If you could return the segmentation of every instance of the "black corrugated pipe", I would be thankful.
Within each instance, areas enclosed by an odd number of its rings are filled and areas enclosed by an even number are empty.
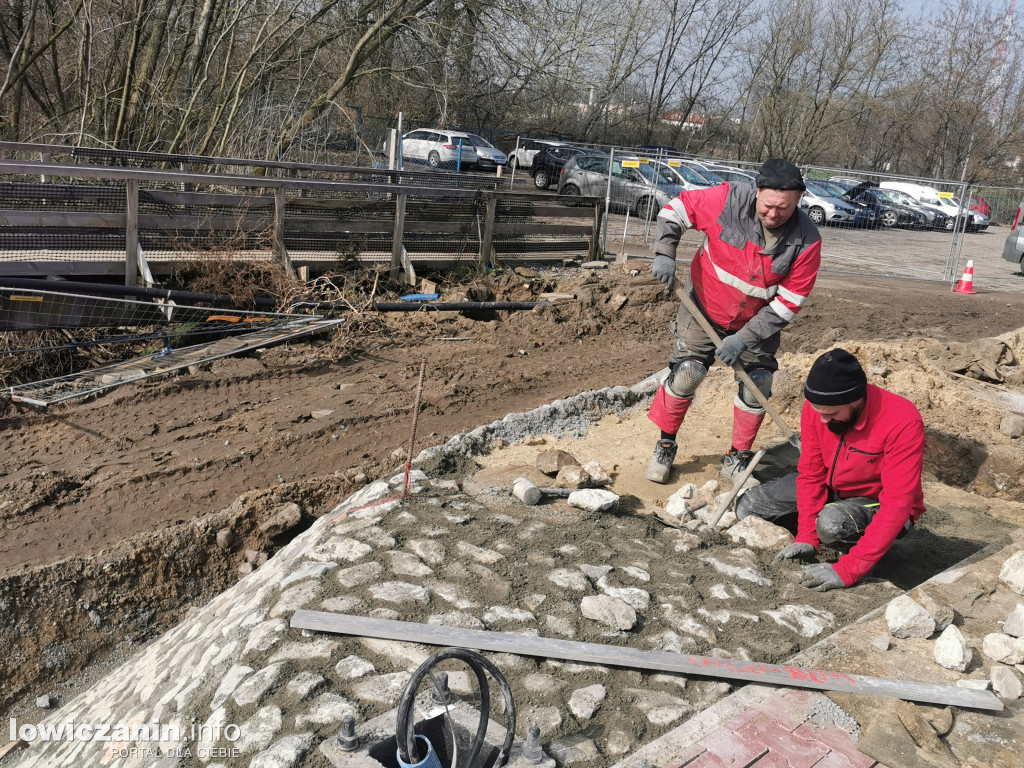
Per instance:
[[[199,302],[234,305],[235,301],[231,296],[223,294],[210,294],[159,288],[150,288],[135,286],[123,286],[62,280],[58,281],[32,278],[18,278],[0,277],[0,287],[75,293],[112,297],[125,297],[165,299],[182,302]],[[253,298],[253,303],[263,308],[274,308],[278,306],[278,300],[268,297]]]

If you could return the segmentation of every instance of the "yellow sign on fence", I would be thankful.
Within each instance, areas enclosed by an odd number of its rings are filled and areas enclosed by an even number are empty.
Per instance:
[[[669,167],[677,168],[682,166],[680,165],[682,165],[681,161],[677,160],[668,160],[667,163]]]
[[[640,160],[625,160],[621,162],[622,167],[635,168],[639,168]]]

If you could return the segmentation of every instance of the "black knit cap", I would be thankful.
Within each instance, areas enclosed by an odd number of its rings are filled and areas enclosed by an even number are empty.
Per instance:
[[[844,349],[836,348],[825,353],[815,360],[806,379],[804,390],[805,397],[811,404],[830,406],[850,404],[866,396],[867,390],[866,376],[857,358]]]
[[[787,160],[780,158],[771,158],[766,160],[759,170],[756,179],[756,185],[758,189],[792,190],[804,191],[806,188],[800,171],[794,164]]]

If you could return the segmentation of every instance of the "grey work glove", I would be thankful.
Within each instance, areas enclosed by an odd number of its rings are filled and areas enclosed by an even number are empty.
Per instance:
[[[675,260],[663,254],[657,254],[652,265],[652,275],[658,280],[665,285],[667,290],[671,291],[675,277]]]
[[[826,563],[816,563],[805,567],[799,579],[799,585],[816,591],[823,592],[835,589],[844,589],[846,586],[831,564]]]
[[[775,557],[775,561],[793,559],[808,559],[814,555],[816,550],[813,545],[801,542],[794,542],[783,548]]]
[[[742,354],[747,348],[746,344],[738,336],[734,335],[725,339],[715,353],[725,364],[731,366],[738,362]]]

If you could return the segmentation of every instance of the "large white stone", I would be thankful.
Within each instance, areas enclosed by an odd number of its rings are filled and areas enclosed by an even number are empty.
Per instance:
[[[367,563],[343,569],[336,572],[336,578],[343,587],[349,588],[370,582],[378,578],[383,572],[383,566],[376,561]]]
[[[324,562],[330,561],[335,562],[343,561],[353,562],[360,559],[372,551],[372,547],[356,539],[345,537],[334,537],[318,544],[307,551],[306,555],[309,559]]]
[[[295,728],[302,728],[308,725],[322,725],[341,721],[345,717],[351,714],[354,718],[359,715],[359,710],[352,702],[339,695],[332,693],[323,693],[313,701],[309,711],[296,717]]]
[[[583,489],[571,493],[568,498],[568,505],[594,512],[602,512],[613,508],[619,503],[619,496],[613,492],[601,489]]]
[[[982,643],[982,650],[984,654],[995,661],[1012,665],[1024,662],[1024,639],[1012,637],[1004,633],[999,632],[986,635]]]
[[[283,664],[272,664],[257,672],[235,689],[233,699],[238,705],[244,707],[258,702],[263,695],[276,682]]]
[[[303,607],[320,596],[323,590],[323,584],[317,581],[306,581],[283,591],[279,599],[268,614],[271,619],[291,613]]]
[[[427,589],[421,586],[404,582],[391,581],[371,586],[369,589],[374,598],[394,603],[407,603],[411,602],[424,604],[428,602],[429,596]]]
[[[487,565],[491,565],[504,559],[503,555],[493,550],[478,547],[467,542],[461,541],[456,544],[456,549],[461,556],[469,557],[479,563]]]
[[[274,744],[267,750],[253,758],[248,768],[295,768],[312,746],[314,733],[309,732],[298,734],[292,734],[284,737]]]
[[[445,550],[442,544],[436,541],[429,539],[415,539],[407,542],[406,547],[423,561],[432,565],[437,565],[443,562],[445,557]]]
[[[576,591],[585,591],[589,589],[590,585],[586,577],[577,570],[564,568],[557,569],[548,574],[548,580],[561,588]]]
[[[752,558],[748,558],[740,553],[753,554],[748,550],[736,550],[728,556],[733,562],[727,562],[716,557],[708,556],[700,558],[706,563],[712,566],[715,570],[724,575],[751,582],[760,586],[771,586],[772,582],[761,574],[751,562]]]
[[[931,636],[935,631],[936,626],[934,618],[919,604],[907,595],[900,595],[892,600],[886,607],[885,617],[890,633],[899,638],[908,638],[915,637],[926,638]]]
[[[320,638],[311,642],[289,642],[281,648],[268,660],[269,664],[290,660],[301,661],[322,658],[329,658],[339,643],[327,638]]]
[[[570,695],[569,706],[570,710],[577,719],[586,720],[591,718],[604,700],[606,695],[606,689],[604,685],[597,684],[577,689]]]
[[[245,678],[253,672],[253,668],[246,666],[236,664],[231,667],[222,679],[220,684],[215,692],[209,707],[213,710],[219,709]]]
[[[407,552],[389,552],[391,559],[391,571],[397,575],[404,576],[422,577],[433,575],[433,570],[423,562],[414,554]]]
[[[950,625],[944,629],[934,645],[934,656],[937,663],[948,669],[955,669],[964,672],[972,659],[973,653],[966,640],[957,627]]]
[[[240,735],[238,739],[233,745],[243,754],[253,751],[266,750],[282,727],[282,712],[279,707],[271,705],[261,708],[250,718],[239,726]]]
[[[585,617],[619,630],[630,630],[635,626],[637,619],[635,610],[622,600],[605,595],[586,596],[581,602],[581,611]]]
[[[794,537],[789,531],[766,520],[756,515],[752,515],[736,523],[724,533],[734,542],[759,549],[780,549],[794,541]]]
[[[603,576],[597,580],[597,587],[605,594],[611,597],[617,598],[628,604],[637,611],[643,612],[648,609],[650,601],[650,594],[645,590],[634,587],[616,587],[607,583],[608,576]]]
[[[337,567],[337,563],[331,562],[320,562],[315,560],[302,562],[298,567],[292,570],[286,577],[282,579],[279,585],[282,590],[294,583],[311,578],[321,578],[325,572]]]
[[[1004,623],[1003,632],[1017,638],[1024,636],[1024,604],[1018,603]]]
[[[785,604],[774,610],[767,610],[763,612],[780,625],[788,628],[805,637],[814,637],[835,623],[835,617],[829,612],[806,605]]]
[[[483,617],[484,622],[488,624],[493,624],[501,622],[523,622],[534,621],[536,617],[533,613],[522,609],[512,608],[505,606],[492,606],[485,611]]]
[[[1024,688],[1020,679],[1011,667],[1000,665],[995,665],[991,671],[991,678],[993,691],[1001,698],[1009,700],[1019,699],[1024,693]]]
[[[1018,594],[1024,595],[1024,551],[1019,551],[1010,557],[1001,568],[999,578],[1004,583],[1014,592]]]
[[[388,707],[392,707],[397,704],[411,676],[411,672],[399,672],[374,676],[355,684],[354,691],[359,698],[383,704]]]
[[[355,655],[350,655],[340,661],[335,667],[335,671],[341,681],[359,679],[376,671],[373,664]]]

